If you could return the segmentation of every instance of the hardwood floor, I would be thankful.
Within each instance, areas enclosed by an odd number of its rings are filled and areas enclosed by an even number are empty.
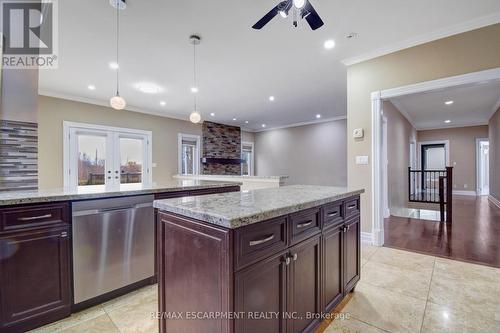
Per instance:
[[[500,267],[500,209],[489,202],[487,197],[453,196],[453,223],[449,225],[439,222],[391,216],[385,220],[385,246],[470,262],[497,267]]]

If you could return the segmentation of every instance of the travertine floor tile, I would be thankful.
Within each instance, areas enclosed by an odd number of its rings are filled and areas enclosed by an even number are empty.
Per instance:
[[[422,332],[429,333],[446,333],[467,332],[474,333],[478,332],[485,333],[496,333],[500,332],[500,321],[495,320],[494,318],[481,316],[481,313],[471,308],[466,312],[454,309],[450,307],[429,302],[427,305],[422,328]]]
[[[323,333],[382,333],[387,331],[380,329],[362,322],[356,319],[353,318],[349,319],[343,319],[345,320],[338,319],[333,321],[327,328]]]
[[[380,248],[375,246],[364,243],[362,243],[361,246],[361,264],[362,266],[366,264],[370,258],[370,257]]]
[[[385,247],[381,247],[380,249],[376,251],[370,259],[371,262],[376,262],[394,266],[405,269],[416,271],[428,270],[432,270],[434,266],[435,258],[431,256],[405,251]]]
[[[70,317],[64,319],[48,325],[39,328],[30,332],[35,333],[49,333],[58,332],[67,328],[72,327],[89,320],[94,319],[101,316],[106,314],[102,307],[99,305],[79,312],[71,315]]]
[[[385,289],[360,282],[357,287],[352,298],[342,311],[349,314],[353,317],[371,325],[384,329],[391,332],[419,332],[422,323],[426,301],[419,299],[392,292]]]
[[[425,269],[415,271],[372,261],[369,261],[362,269],[362,282],[387,289],[391,291],[400,293],[421,299],[426,302],[431,280],[432,270]]]
[[[109,317],[106,314],[93,319],[82,322],[77,325],[64,330],[60,331],[60,333],[115,333],[120,333],[117,327],[113,323]]]
[[[156,299],[143,302],[130,302],[114,309],[108,312],[108,314],[114,323],[122,333],[158,333],[158,320],[151,315],[158,311],[158,304]]]

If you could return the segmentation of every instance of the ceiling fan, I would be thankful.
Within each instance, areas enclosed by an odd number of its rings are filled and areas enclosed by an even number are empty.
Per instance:
[[[299,19],[306,19],[312,30],[316,30],[325,24],[311,4],[309,0],[286,0],[282,1],[255,24],[252,28],[255,29],[261,29],[275,17],[279,14],[282,18],[287,18],[291,11],[293,16],[293,25],[297,28]]]

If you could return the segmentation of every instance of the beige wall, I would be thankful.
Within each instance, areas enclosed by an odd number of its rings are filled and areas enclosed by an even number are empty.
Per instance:
[[[256,174],[260,176],[281,175],[288,175],[287,184],[302,184],[346,186],[347,182],[346,145],[346,120],[342,120],[324,123],[259,132],[255,134],[255,154]]]
[[[383,107],[383,113],[387,120],[387,144],[388,175],[389,209],[408,207],[408,168],[410,165],[410,142],[416,142],[416,130],[391,102],[385,101]]]
[[[476,138],[488,138],[488,126],[473,126],[469,127],[418,131],[417,134],[418,142],[442,140],[449,140],[449,146],[450,166],[454,166],[453,175],[453,180],[454,190],[463,191],[476,191]]]
[[[371,155],[371,103],[370,96],[371,92],[462,74],[500,67],[500,24],[491,26],[450,37],[404,50],[348,67],[347,72],[348,110],[347,133],[351,133],[356,128],[365,128],[365,139],[356,140],[348,136],[348,185],[352,188],[363,188],[367,191],[362,197],[362,231],[371,233],[372,223],[372,207],[371,203],[372,189],[371,165],[356,165],[355,160],[356,155]]]
[[[490,153],[489,157],[490,165],[490,183],[489,187],[490,195],[494,197],[500,201],[500,109],[498,109],[489,122],[489,133]]]

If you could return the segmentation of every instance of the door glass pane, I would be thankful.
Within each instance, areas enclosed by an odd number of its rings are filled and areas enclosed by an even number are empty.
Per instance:
[[[195,152],[196,146],[191,144],[187,144],[183,143],[182,146],[182,174],[186,174],[190,175],[194,174],[194,170]]]
[[[425,157],[426,164],[425,167],[426,170],[443,170],[446,168],[445,155],[445,148],[443,147],[430,147],[425,149],[426,156]]]
[[[101,136],[89,135],[81,135],[83,134],[77,136],[78,154],[78,186],[86,186],[105,185],[105,180],[106,150],[106,138]]]
[[[242,154],[242,160],[244,161],[242,164],[242,175],[249,175],[250,173],[251,154],[251,152],[247,151],[243,151]]]
[[[120,138],[120,171],[121,175],[120,182],[122,184],[129,184],[142,183],[143,163],[144,159],[143,156],[143,139],[124,138]]]

